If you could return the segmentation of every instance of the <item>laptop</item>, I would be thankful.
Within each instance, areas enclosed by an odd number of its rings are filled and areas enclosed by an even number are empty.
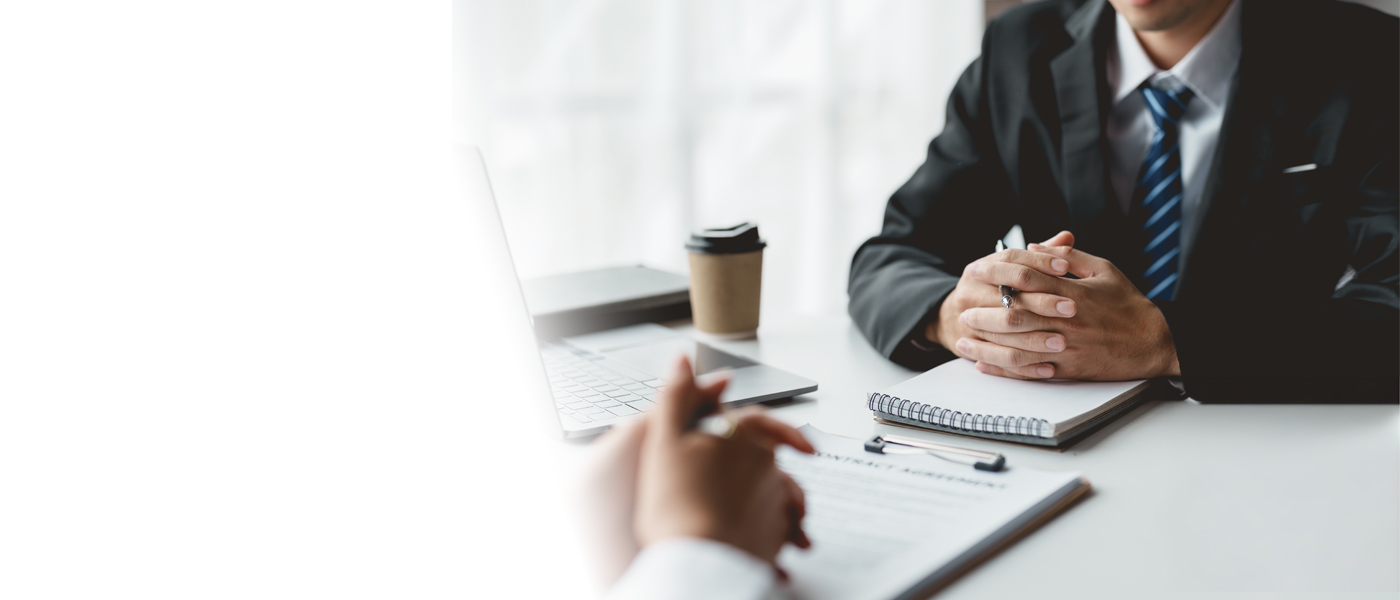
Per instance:
[[[689,357],[697,378],[702,384],[725,375],[731,380],[720,402],[729,407],[784,398],[817,391],[817,382],[722,350],[677,330],[652,323],[647,323],[560,338],[536,338],[548,385],[548,396],[540,389],[537,411],[554,432],[566,438],[590,436],[649,411],[657,401],[676,357],[683,354]],[[475,147],[460,150],[456,158],[471,210],[482,232],[472,232],[506,246],[491,254],[503,254],[510,260],[504,229],[481,154]],[[515,307],[520,313],[528,314],[518,278],[512,267]]]

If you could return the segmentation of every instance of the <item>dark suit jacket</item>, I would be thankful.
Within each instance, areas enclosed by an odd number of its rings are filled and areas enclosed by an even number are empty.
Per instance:
[[[1396,18],[1360,6],[1326,1],[1242,0],[1242,57],[1204,194],[1195,212],[1195,240],[1184,240],[1176,299],[1159,302],[1177,349],[1186,393],[1203,402],[1329,402],[1394,401],[1400,388],[1400,282],[1397,142],[1400,138],[1400,47]],[[924,352],[913,346],[968,262],[986,255],[1012,225],[1020,224],[1029,242],[1071,229],[1081,250],[1111,260],[1126,273],[1137,272],[1140,250],[1118,205],[1108,199],[1105,125],[1109,102],[1104,65],[1105,49],[1114,36],[1114,11],[1105,0],[1046,0],[1014,9],[987,26],[981,56],[964,72],[948,102],[945,130],[930,143],[926,161],[888,203],[881,232],[856,251],[849,279],[850,315],[873,346],[899,364],[926,369],[953,357],[947,351]],[[1284,174],[1283,169],[1316,162],[1316,170]],[[1349,266],[1357,274],[1346,286],[1335,288]]]

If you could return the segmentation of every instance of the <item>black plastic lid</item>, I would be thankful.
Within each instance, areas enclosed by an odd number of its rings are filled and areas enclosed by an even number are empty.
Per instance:
[[[686,247],[690,252],[710,254],[736,254],[757,251],[766,247],[766,242],[760,238],[757,224],[752,222],[746,222],[727,228],[704,229],[691,235]]]

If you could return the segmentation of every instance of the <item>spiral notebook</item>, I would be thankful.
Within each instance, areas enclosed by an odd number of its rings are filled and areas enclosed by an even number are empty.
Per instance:
[[[890,455],[865,452],[861,440],[838,437],[805,425],[801,430],[818,452],[810,456],[785,447],[778,450],[778,464],[804,489],[807,509],[803,527],[813,546],[808,550],[786,547],[777,562],[789,575],[793,596],[807,600],[879,600],[925,598],[991,557],[999,549],[1026,535],[1066,508],[1091,488],[1079,473],[1044,471],[1014,463],[1001,473],[976,470],[970,465],[928,455]]]
[[[883,391],[867,394],[867,406],[879,419],[926,429],[1033,445],[1058,447],[1069,445],[1134,407],[1145,398],[1150,381],[1097,382],[1060,380],[1038,381],[1015,380],[984,374],[976,370],[972,361],[956,359]]]

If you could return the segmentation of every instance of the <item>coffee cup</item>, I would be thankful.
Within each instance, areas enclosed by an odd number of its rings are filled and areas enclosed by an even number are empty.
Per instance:
[[[760,237],[756,223],[747,222],[728,228],[706,229],[693,233],[686,245],[689,254],[690,274],[690,294],[694,324],[698,333],[714,339],[745,339],[755,336],[759,323],[763,251],[767,243]]]

